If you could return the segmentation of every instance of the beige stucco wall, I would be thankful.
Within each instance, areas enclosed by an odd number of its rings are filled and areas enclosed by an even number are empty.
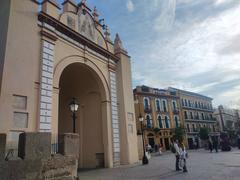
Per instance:
[[[117,86],[119,107],[120,121],[119,119],[120,127],[120,133],[121,159],[121,163],[124,164],[133,163],[138,161],[138,152],[137,137],[135,117],[134,105],[132,89],[131,74],[131,67],[130,60],[129,56],[125,55],[125,54],[120,52],[116,55],[120,57],[121,60],[118,62],[117,71],[117,79],[118,83]],[[132,119],[129,119],[129,113],[133,114],[132,115]],[[130,126],[133,128],[133,132],[129,131]]]
[[[40,38],[39,34],[39,30],[37,24],[37,18],[38,8],[37,4],[31,1],[27,0],[18,1],[20,0],[11,0],[11,13],[10,13],[8,29],[6,46],[4,67],[2,79],[2,87],[0,99],[0,133],[8,133],[8,141],[9,139],[9,130],[20,131],[36,131],[37,123],[36,118],[37,120],[38,95],[37,84],[34,83],[39,81]],[[28,113],[28,127],[22,129],[14,128],[12,124],[14,111],[24,112]],[[13,109],[13,96],[14,94],[18,95],[27,96],[27,105],[26,109]],[[2,6],[2,0],[1,3]]]
[[[0,94],[1,92],[2,78],[4,62],[5,58],[5,52],[7,36],[8,24],[8,22],[10,14],[10,2],[12,1],[7,0],[4,0],[0,1],[0,20],[1,24],[0,33]]]

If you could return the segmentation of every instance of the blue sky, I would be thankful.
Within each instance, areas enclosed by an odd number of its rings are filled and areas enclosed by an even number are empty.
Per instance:
[[[137,85],[146,85],[158,88],[165,88],[169,86],[204,94],[214,98],[213,102],[215,106],[221,104],[236,108],[240,108],[240,9],[240,0],[87,0],[87,3],[91,9],[96,5],[101,17],[105,19],[105,23],[109,25],[113,40],[115,33],[119,33],[124,45],[132,59],[133,87]],[[79,3],[79,0],[74,1]],[[59,3],[63,1],[58,0]]]

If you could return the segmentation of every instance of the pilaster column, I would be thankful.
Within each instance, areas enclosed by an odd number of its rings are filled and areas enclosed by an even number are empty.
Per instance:
[[[54,44],[43,39],[42,42],[42,63],[41,68],[40,87],[40,116],[39,131],[42,132],[51,132],[52,112],[52,103],[53,85],[53,81],[54,51]]]

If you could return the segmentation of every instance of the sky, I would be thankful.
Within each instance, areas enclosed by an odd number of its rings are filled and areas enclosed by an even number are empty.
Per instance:
[[[213,104],[215,107],[220,104],[230,107],[240,109],[240,0],[87,0],[87,3],[90,8],[97,7],[100,17],[105,19],[105,23],[109,26],[113,41],[116,33],[119,33],[125,48],[131,57],[132,66],[133,86],[144,85],[161,89],[169,86],[202,94],[213,98]],[[63,0],[58,0],[59,4]],[[79,3],[79,0],[74,1]]]

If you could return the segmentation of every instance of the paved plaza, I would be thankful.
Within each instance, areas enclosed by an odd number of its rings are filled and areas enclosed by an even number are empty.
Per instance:
[[[234,180],[240,180],[240,150],[235,149],[230,152],[226,152],[210,153],[202,149],[195,151],[189,151],[188,168],[189,173],[178,172],[174,171],[175,156],[171,153],[165,153],[164,155],[152,157],[149,164],[144,166],[139,163],[134,165],[128,166],[123,166],[118,168],[108,169],[101,169],[85,171],[81,171],[79,174],[80,180],[123,180],[127,179],[132,180],[156,180],[160,179],[175,180]]]

